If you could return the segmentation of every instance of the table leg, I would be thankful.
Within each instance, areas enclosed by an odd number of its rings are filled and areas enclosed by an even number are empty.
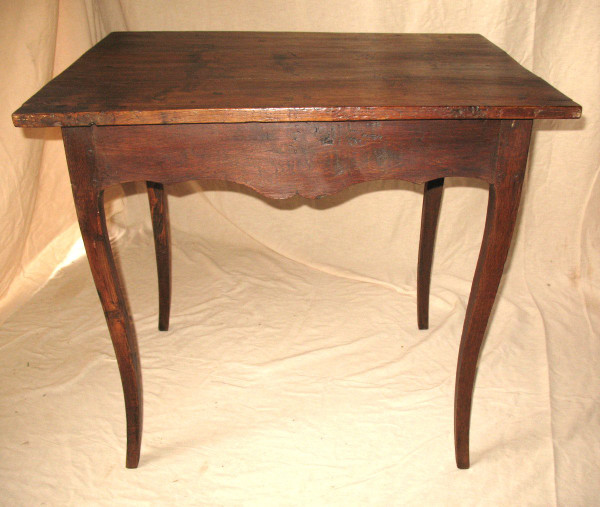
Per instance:
[[[503,120],[500,128],[498,152],[494,182],[490,186],[486,221],[482,245],[475,273],[467,309],[460,346],[456,378],[454,415],[455,423],[455,454],[458,468],[469,468],[469,436],[472,396],[479,354],[509,249],[519,206],[521,190],[526,166],[532,120]]]
[[[435,238],[443,190],[444,178],[439,178],[425,183],[422,212],[420,240],[418,258],[417,285],[417,305],[418,329],[428,329],[429,325],[429,302],[431,273]]]
[[[120,371],[125,401],[127,425],[127,444],[126,467],[135,469],[139,463],[142,429],[142,382],[137,340],[114,259],[107,230],[104,208],[103,190],[94,187],[96,167],[92,137],[90,126],[89,127],[63,128],[63,136],[78,219],[92,274],[105,315]]]
[[[159,300],[159,330],[164,331],[168,330],[170,313],[171,299],[171,264],[170,233],[168,209],[167,195],[162,184],[153,182],[147,182],[147,186],[153,229],[158,276]]]

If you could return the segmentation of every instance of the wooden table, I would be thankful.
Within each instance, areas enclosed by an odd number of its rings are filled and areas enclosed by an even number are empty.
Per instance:
[[[454,408],[456,461],[459,468],[469,468],[469,431],[472,394],[479,353],[508,252],[519,205],[533,118],[579,118],[581,107],[524,68],[480,35],[277,33],[227,32],[121,32],[109,35],[38,92],[12,115],[16,127],[61,126],[78,218],[91,270],[102,304],[118,362],[125,398],[127,425],[126,467],[138,467],[142,430],[142,383],[137,341],[107,234],[103,202],[104,188],[124,182],[146,180],[154,230],[159,282],[159,330],[168,329],[171,294],[171,261],[167,202],[163,184],[195,179],[226,180],[243,184],[270,198],[281,199],[299,194],[310,199],[329,195],[358,182],[396,178],[425,184],[418,264],[417,299],[419,329],[428,328],[428,304],[433,245],[445,177],[456,176],[478,178],[489,184],[489,200],[484,236],[468,304],[459,351]]]

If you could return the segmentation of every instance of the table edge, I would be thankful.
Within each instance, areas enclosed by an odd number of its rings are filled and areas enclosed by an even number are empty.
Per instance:
[[[66,127],[100,125],[131,125],[154,124],[275,122],[348,121],[421,120],[478,119],[576,119],[581,117],[582,109],[580,105],[572,102],[566,105],[548,106],[440,106],[362,107],[308,107],[213,109],[176,109],[137,111],[133,110],[115,111],[89,111],[61,113],[51,112],[27,112],[23,106],[12,114],[13,124],[17,127]]]

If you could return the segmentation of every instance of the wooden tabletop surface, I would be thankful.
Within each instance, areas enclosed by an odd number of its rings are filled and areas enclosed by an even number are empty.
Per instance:
[[[362,34],[226,32],[115,32],[110,34],[44,87],[13,114],[14,125],[24,127],[232,122],[436,119],[525,118],[578,118],[582,107],[521,66],[503,51],[478,34]]]

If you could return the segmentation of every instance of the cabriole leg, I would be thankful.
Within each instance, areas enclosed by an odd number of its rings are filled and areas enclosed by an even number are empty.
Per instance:
[[[466,314],[460,345],[456,378],[454,415],[455,423],[455,454],[458,468],[470,468],[469,449],[469,433],[473,390],[479,354],[506,260],[517,215],[522,185],[526,166],[532,120],[503,120],[500,129],[497,162],[494,181],[490,186],[486,221],[482,245],[477,264]]]
[[[63,136],[78,219],[91,271],[104,312],[118,363],[124,393],[127,424],[127,443],[126,466],[135,469],[139,464],[142,430],[142,382],[137,340],[120,279],[115,263],[107,230],[104,208],[103,190],[94,187],[95,161],[91,127],[77,127],[75,128],[63,128]]]
[[[418,329],[428,329],[429,325],[429,303],[430,287],[432,264],[436,232],[443,190],[444,178],[439,178],[425,183],[423,200],[422,215],[418,261],[417,282],[417,305]]]
[[[155,246],[158,277],[159,299],[159,330],[164,331],[168,330],[170,313],[172,284],[171,279],[171,263],[170,232],[168,208],[167,196],[162,183],[147,182],[147,186],[153,230]]]

